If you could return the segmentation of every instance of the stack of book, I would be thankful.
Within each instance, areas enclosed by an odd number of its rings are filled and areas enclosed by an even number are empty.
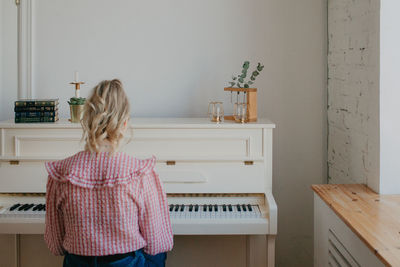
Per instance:
[[[22,100],[15,101],[15,105],[14,109],[15,113],[15,123],[26,123],[47,122],[55,122],[59,120],[58,113],[58,109],[59,99],[24,99]]]

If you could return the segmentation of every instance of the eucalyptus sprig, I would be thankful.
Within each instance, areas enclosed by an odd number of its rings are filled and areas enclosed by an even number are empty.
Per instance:
[[[248,88],[250,87],[248,86],[253,84],[256,78],[260,73],[263,70],[264,66],[259,63],[258,64],[255,70],[253,71],[249,80],[245,82],[245,81],[250,64],[250,62],[246,60],[243,64],[241,74],[236,76],[232,76],[232,81],[230,82],[229,83],[231,87],[238,86],[236,87],[243,88]]]
[[[70,101],[67,102],[71,105],[82,105],[84,104],[86,99],[82,97],[76,98],[78,97],[72,97],[71,96]]]

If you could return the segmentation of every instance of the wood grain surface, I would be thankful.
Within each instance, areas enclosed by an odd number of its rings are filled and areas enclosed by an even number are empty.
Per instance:
[[[380,195],[369,189],[366,185],[356,184],[339,185],[327,184],[322,185],[312,185],[312,188],[321,198],[349,227],[386,266],[400,266],[400,195]]]

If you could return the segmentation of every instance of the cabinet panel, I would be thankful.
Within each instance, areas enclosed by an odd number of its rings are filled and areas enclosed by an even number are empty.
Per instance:
[[[321,198],[314,194],[314,266],[318,267],[333,266],[353,266],[374,267],[385,266],[371,251],[335,213],[325,204]]]
[[[154,155],[160,158],[172,160],[177,158],[182,159],[200,159],[208,157],[212,154],[214,159],[223,158],[241,158],[246,159],[259,158],[263,156],[262,143],[262,129],[133,129],[133,138],[127,138],[123,143],[122,150],[141,157],[145,157]],[[59,158],[69,156],[84,148],[84,142],[80,142],[82,133],[81,129],[45,129],[20,128],[16,129],[4,129],[2,140],[3,156],[9,157],[52,158],[54,157]]]
[[[250,193],[262,193],[265,189],[265,171],[263,162],[256,162],[252,165],[244,165],[243,162],[225,162],[203,163],[178,162],[174,166],[169,166],[162,162],[157,163],[156,170],[160,176],[168,193]],[[45,192],[47,179],[47,173],[45,169],[44,162],[39,161],[31,162],[20,161],[18,165],[12,165],[7,162],[0,162],[0,193],[5,193],[9,192],[20,193],[36,192],[38,193]]]

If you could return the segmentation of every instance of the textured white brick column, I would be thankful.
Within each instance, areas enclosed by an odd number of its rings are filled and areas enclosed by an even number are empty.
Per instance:
[[[328,183],[374,183],[379,175],[379,121],[378,117],[379,69],[379,0],[328,0],[328,35],[329,39],[328,68]]]

